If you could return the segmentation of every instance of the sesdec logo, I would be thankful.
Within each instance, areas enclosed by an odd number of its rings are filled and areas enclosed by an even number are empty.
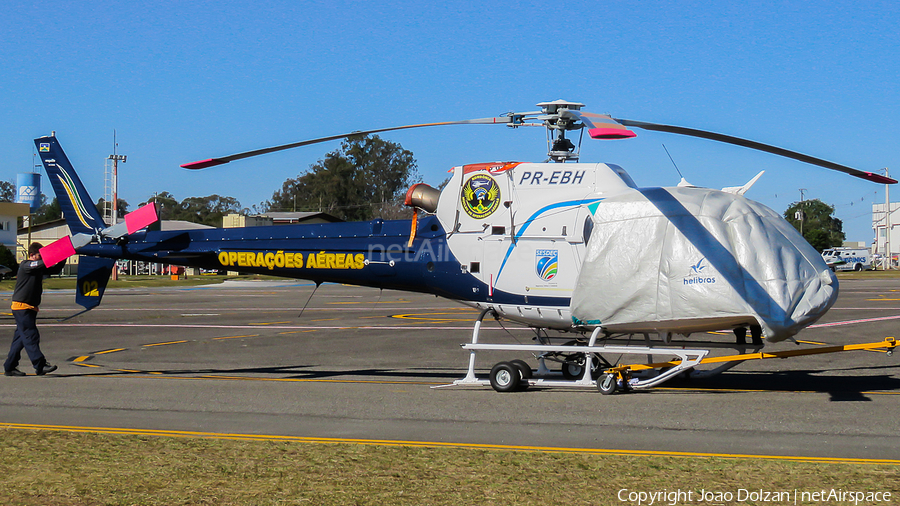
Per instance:
[[[536,252],[535,266],[537,275],[543,280],[547,281],[552,279],[558,274],[558,250],[538,249]]]

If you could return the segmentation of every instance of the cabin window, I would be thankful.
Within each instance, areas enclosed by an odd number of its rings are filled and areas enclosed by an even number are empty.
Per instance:
[[[590,239],[592,232],[594,226],[593,221],[591,216],[588,216],[585,220],[583,231],[583,240],[586,247]]]
[[[471,262],[469,268],[469,272],[472,273],[479,273],[480,271],[480,262]]]
[[[492,226],[491,231],[491,235],[505,235],[505,227],[499,226]]]

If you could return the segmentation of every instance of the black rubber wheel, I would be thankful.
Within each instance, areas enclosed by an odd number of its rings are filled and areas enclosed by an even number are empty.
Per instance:
[[[579,354],[575,355],[570,355],[562,365],[561,371],[564,378],[568,380],[577,380],[582,378],[584,374],[584,364],[585,360],[583,354]]]
[[[491,370],[489,378],[493,389],[498,392],[512,392],[518,390],[522,381],[521,373],[518,367],[508,362],[499,362]]]
[[[607,373],[600,376],[597,380],[596,384],[599,391],[604,395],[610,395],[615,393],[617,389],[617,383],[618,379],[616,375]]]
[[[854,271],[859,272],[863,270],[863,268],[862,264],[857,264],[856,263]]]
[[[508,362],[518,367],[521,373],[521,376],[523,380],[531,379],[533,376],[533,372],[531,368],[528,363],[523,360],[519,359],[515,359]]]

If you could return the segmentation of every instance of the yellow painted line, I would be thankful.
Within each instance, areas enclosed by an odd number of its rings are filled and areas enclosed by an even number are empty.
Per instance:
[[[819,342],[811,341],[800,340],[796,340],[797,343],[807,344],[816,345],[827,345],[828,343]]]
[[[182,340],[178,341],[164,342],[159,343],[145,344],[141,346],[148,347],[167,345],[184,343],[189,342],[186,340]]]
[[[879,298],[875,299],[865,299],[868,301],[900,301],[900,299],[896,298]]]
[[[80,356],[71,361],[77,363],[83,362],[91,358],[90,354],[86,356]]]
[[[330,318],[326,319],[321,319],[311,320],[311,322],[315,322],[332,321],[340,319],[338,318]]]
[[[81,367],[100,368],[101,366],[93,364],[83,363],[76,363],[75,365],[81,366]]]
[[[232,339],[241,338],[258,337],[259,335],[260,334],[256,334],[252,335],[247,335],[233,336],[229,336],[213,338],[213,340],[217,340]]]
[[[276,333],[279,335],[293,334],[298,333],[314,332],[317,330],[315,329],[308,329],[308,330],[288,331]]]
[[[71,426],[7,423],[0,423],[0,427],[7,429],[129,435],[254,441],[269,441],[328,444],[348,444],[438,448],[448,448],[551,453],[563,453],[618,456],[663,456],[670,457],[747,459],[876,465],[900,465],[900,459],[875,459],[828,457],[792,456],[694,452],[559,447],[533,446],[425,441],[316,437],[252,434],[204,432],[190,431]]]
[[[94,352],[95,355],[107,354],[110,353],[122,351],[127,350],[124,348],[116,348],[118,349],[113,349],[101,351]]]
[[[142,371],[137,370],[119,369],[112,369],[117,372],[137,373],[141,373]]]
[[[249,325],[257,325],[261,326],[270,325],[274,325],[289,324],[293,322],[287,321],[283,321],[281,322],[263,322],[249,323]]]

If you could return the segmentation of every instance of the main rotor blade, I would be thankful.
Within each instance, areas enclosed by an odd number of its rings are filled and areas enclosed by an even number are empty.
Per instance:
[[[727,135],[690,128],[659,124],[623,119],[613,119],[626,127],[633,127],[656,131],[686,135],[718,141],[758,150],[782,156],[833,170],[840,171],[865,180],[883,184],[895,184],[899,181],[892,178],[869,172],[862,171],[832,162],[781,148],[753,141]]]
[[[204,160],[181,165],[182,168],[194,170],[206,168],[227,163],[236,160],[284,150],[318,143],[341,139],[358,135],[365,135],[398,130],[424,127],[463,124],[509,124],[514,122],[514,116],[496,117],[444,122],[427,123],[360,131],[358,131],[292,143],[235,154],[223,157]]]
[[[589,136],[594,139],[622,139],[635,137],[636,134],[612,118],[608,115],[592,113],[578,110],[563,110],[560,115],[580,120],[588,129]]]

